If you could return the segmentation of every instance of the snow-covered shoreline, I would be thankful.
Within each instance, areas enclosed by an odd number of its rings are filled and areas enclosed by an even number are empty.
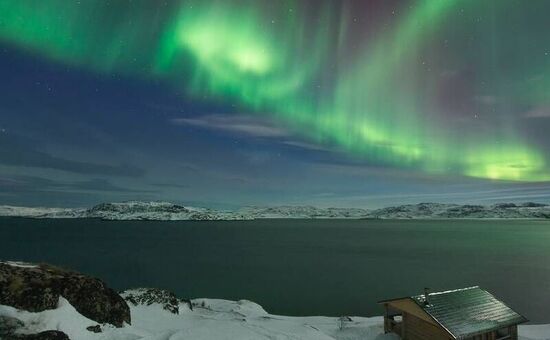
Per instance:
[[[259,305],[247,300],[233,301],[214,299],[196,299],[191,301],[193,309],[185,302],[179,302],[179,314],[169,312],[159,303],[130,305],[132,324],[117,328],[108,324],[99,325],[99,334],[86,329],[91,326],[97,327],[98,323],[83,316],[66,300],[61,297],[56,309],[35,313],[18,310],[12,307],[0,305],[0,316],[4,316],[16,318],[24,322],[26,326],[19,332],[26,333],[37,333],[48,330],[60,330],[74,340],[128,340],[133,339],[156,340],[252,340],[273,339],[284,340],[288,339],[321,340],[398,340],[397,335],[383,333],[383,317],[349,317],[342,323],[339,318],[318,316],[302,317],[292,317],[269,314]],[[550,340],[550,325],[521,325],[519,328],[520,340]]]
[[[550,205],[535,203],[530,202],[517,204],[513,203],[504,203],[487,206],[432,203],[423,203],[397,206],[372,210],[357,208],[323,208],[308,206],[245,207],[232,211],[196,207],[184,206],[168,202],[152,202],[130,201],[117,203],[103,203],[90,208],[61,208],[0,206],[0,216],[35,218],[94,218],[108,220],[147,220],[168,221],[191,220],[243,220],[266,219],[430,219],[434,220],[441,219],[550,219]]]
[[[168,291],[154,288],[141,288],[131,289],[117,293],[100,280],[83,274],[46,264],[37,264],[9,261],[0,261],[0,339],[99,340],[299,340],[399,340],[396,334],[384,334],[383,320],[382,316],[370,317],[348,316],[335,317],[315,316],[287,316],[270,314],[261,306],[249,300],[232,301],[206,298],[185,300]],[[544,325],[519,325],[519,340],[550,340],[550,324]]]

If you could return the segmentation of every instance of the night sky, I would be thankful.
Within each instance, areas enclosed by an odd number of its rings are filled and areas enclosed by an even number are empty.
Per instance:
[[[60,0],[34,1],[0,0],[0,204],[39,206],[88,206],[102,201],[159,200],[228,209],[246,205],[310,204],[319,206],[370,207],[430,201],[486,204],[502,201],[550,201],[550,0],[298,1],[228,1],[82,1]]]

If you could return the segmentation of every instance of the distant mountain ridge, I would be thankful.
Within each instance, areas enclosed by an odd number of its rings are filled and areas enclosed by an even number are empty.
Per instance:
[[[424,203],[405,205],[390,207],[374,210],[369,213],[369,218],[392,219],[490,219],[550,219],[550,205],[529,202],[519,204],[511,203],[501,203],[487,206],[481,205],[469,205],[430,203]]]
[[[165,221],[188,220],[243,220],[266,219],[289,219],[293,218],[306,219],[492,219],[550,219],[550,205],[530,202],[518,204],[512,203],[501,203],[487,206],[434,203],[424,203],[403,205],[371,210],[356,208],[321,208],[310,206],[277,206],[269,207],[251,206],[232,211],[228,211],[185,206],[167,202],[154,202],[131,201],[116,203],[102,203],[90,208],[39,208],[4,206],[0,206],[0,216],[7,216],[37,218],[97,218],[107,220],[154,220]]]

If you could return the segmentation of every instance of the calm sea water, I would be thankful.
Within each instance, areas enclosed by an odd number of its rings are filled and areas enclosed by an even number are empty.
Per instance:
[[[425,286],[440,290],[479,285],[491,291],[534,322],[550,322],[550,222],[538,221],[386,221],[364,220],[272,220],[217,222],[129,222],[90,220],[38,220],[15,218],[0,218],[0,259],[48,262],[100,277],[115,289],[149,286],[168,289],[185,298],[204,297],[234,299],[248,299],[259,303],[271,313],[295,315],[379,315],[383,312],[376,302],[381,299],[419,294]]]

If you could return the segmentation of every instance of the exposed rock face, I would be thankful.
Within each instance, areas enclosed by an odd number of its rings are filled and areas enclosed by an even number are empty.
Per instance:
[[[22,327],[25,325],[21,321],[15,318],[4,316],[0,316],[0,339],[7,339],[12,335],[14,334],[17,329]]]
[[[12,334],[2,338],[4,340],[70,340],[70,338],[64,333],[60,331],[52,330],[48,330],[50,331],[45,331],[40,333],[34,334],[16,334],[18,335]]]
[[[102,332],[101,327],[100,325],[96,325],[94,326],[88,326],[86,329],[91,332],[96,333],[100,333]]]
[[[56,309],[59,297],[63,295],[79,313],[99,323],[109,323],[121,328],[124,322],[130,323],[130,310],[125,301],[113,290],[107,287],[101,280],[89,277],[79,273],[44,264],[33,265],[9,262],[0,262],[0,304],[6,305],[32,312],[38,312],[48,309]]]
[[[174,314],[179,314],[179,301],[176,295],[171,292],[164,290],[152,288],[139,288],[137,289],[133,289],[122,292],[121,295],[126,301],[134,305],[150,305],[156,303],[160,304],[166,310]]]
[[[0,316],[0,339],[5,340],[69,340],[69,337],[65,333],[58,331],[47,331],[36,334],[17,334],[16,330],[24,326],[23,322],[15,318],[4,316]]]

